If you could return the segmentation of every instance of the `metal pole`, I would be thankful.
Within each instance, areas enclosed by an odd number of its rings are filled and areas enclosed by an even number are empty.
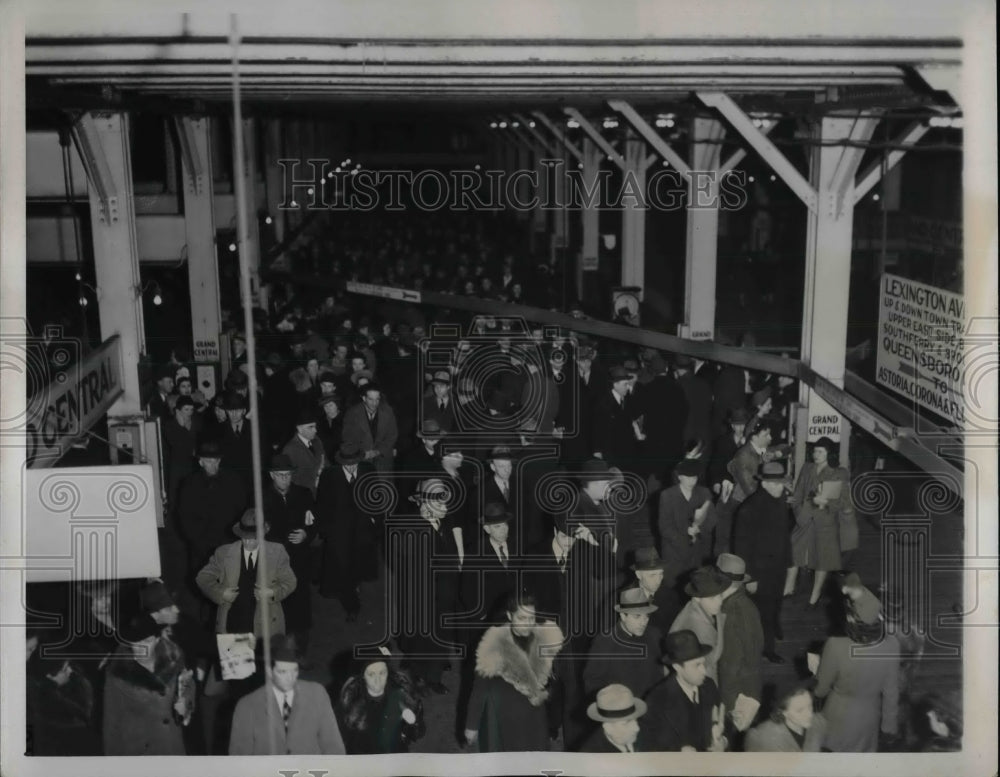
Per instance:
[[[244,151],[239,68],[239,48],[240,38],[236,15],[232,13],[230,40],[233,50],[233,121],[234,187],[238,234],[241,296],[243,302],[249,384],[254,498],[255,502],[255,522],[258,544],[257,585],[262,588],[267,580],[263,514],[262,507],[262,467],[260,445],[260,418],[257,392],[256,349],[253,321],[253,300],[251,290],[247,245],[249,227],[247,217],[245,184],[243,175]],[[260,602],[266,699],[270,699],[272,694],[271,680],[267,670],[271,664],[269,603],[267,597],[261,597]],[[272,708],[269,703],[265,705],[270,754],[276,753],[272,720]]]

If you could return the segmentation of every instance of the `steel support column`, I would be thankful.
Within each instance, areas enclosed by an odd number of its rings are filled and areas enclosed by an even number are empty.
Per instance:
[[[645,236],[646,214],[644,206],[645,199],[647,156],[646,143],[629,130],[625,139],[624,172],[625,180],[622,219],[622,252],[621,285],[629,287],[644,288],[645,266]]]
[[[837,142],[864,143],[871,139],[878,119],[826,117],[814,124],[813,138],[817,143],[810,160],[810,185],[817,193],[817,207],[808,214],[801,358],[804,363],[839,388],[844,388],[852,241],[855,178],[864,150],[856,146],[837,146]],[[805,455],[805,443],[822,435],[840,440],[842,465],[847,465],[848,435],[841,433],[840,414],[805,385],[800,388],[800,403],[808,409],[808,416],[796,431],[796,469],[800,468]]]
[[[262,290],[260,280],[260,250],[258,212],[256,199],[257,155],[256,121],[252,118],[244,118],[242,124],[244,148],[243,169],[239,171],[234,171],[234,175],[242,175],[245,181],[247,226],[248,232],[242,245],[246,247],[252,294],[255,298],[255,302],[266,309],[266,304],[262,297]]]
[[[196,361],[215,361],[219,359],[219,335],[221,328],[220,297],[213,200],[210,118],[205,117],[180,117],[176,120],[181,146],[184,215],[192,324],[193,350]]]
[[[284,194],[282,190],[284,183],[283,169],[278,163],[279,159],[283,158],[283,119],[278,118],[267,120],[264,139],[265,147],[264,151],[265,167],[264,173],[267,208],[268,213],[272,220],[276,242],[280,244],[284,239],[286,227],[286,213],[278,208],[284,200]]]
[[[689,177],[687,220],[685,272],[685,303],[683,336],[698,340],[714,340],[719,212],[719,176],[721,141],[724,135],[723,125],[714,119],[695,117],[692,123],[692,136],[691,173]]]
[[[137,366],[145,349],[142,294],[136,231],[129,136],[129,119],[126,113],[110,113],[89,113],[82,115],[74,126],[73,133],[88,175],[90,207],[101,337],[102,341],[116,334],[121,338],[121,349],[124,372],[122,379],[123,395],[109,408],[109,417],[142,415],[142,397]]]
[[[582,240],[581,259],[577,268],[577,292],[582,300],[584,288],[583,275],[585,267],[596,271],[599,252],[599,190],[591,203],[582,203],[581,213],[582,223]],[[589,189],[598,186],[599,182],[598,178],[603,155],[599,147],[589,137],[583,140],[583,163],[582,177],[583,185]]]

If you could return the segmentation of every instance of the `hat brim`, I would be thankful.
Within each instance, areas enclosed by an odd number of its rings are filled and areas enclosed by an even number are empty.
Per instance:
[[[344,465],[351,465],[359,463],[365,458],[361,455],[353,457],[346,457],[338,453],[334,454],[334,461],[339,464]]]
[[[592,720],[599,722],[604,722],[627,721],[634,720],[644,715],[648,708],[646,702],[640,699],[634,699],[634,711],[628,715],[619,717],[613,717],[603,716],[599,713],[596,702],[591,703],[587,709],[587,716]]]
[[[699,592],[695,589],[691,583],[686,584],[684,590],[685,594],[693,598],[706,598],[718,595],[725,592],[729,587],[729,578],[727,577],[725,586],[720,587],[716,590],[715,588],[710,588],[705,591]]]
[[[651,604],[636,606],[623,606],[619,604],[614,605],[614,610],[619,613],[642,614],[649,614],[658,610],[659,609],[657,605]]]
[[[251,539],[256,538],[256,527],[248,530],[243,528],[241,524],[238,522],[231,527],[234,534],[241,539]],[[269,523],[265,520],[263,527],[265,537],[270,529]]]
[[[629,567],[633,571],[646,571],[665,570],[667,566],[667,562],[662,559],[656,562],[645,563],[644,565],[633,564]]]
[[[683,658],[679,656],[673,656],[666,652],[661,658],[660,662],[668,666],[675,663],[682,664],[688,661],[696,659],[707,655],[712,652],[713,647],[699,642],[699,647],[695,654]]]

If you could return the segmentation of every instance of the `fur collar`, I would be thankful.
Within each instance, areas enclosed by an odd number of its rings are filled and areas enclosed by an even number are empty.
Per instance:
[[[157,661],[155,673],[150,671],[133,659],[130,646],[123,646],[108,664],[108,671],[113,675],[124,682],[137,688],[152,691],[157,693],[167,690],[182,668],[179,656],[172,650],[166,650],[164,656]],[[171,642],[167,647],[177,649]]]
[[[486,631],[477,649],[476,662],[476,673],[483,678],[499,677],[510,684],[528,699],[533,706],[539,706],[547,700],[548,694],[546,687],[551,676],[554,656],[560,651],[565,637],[555,623],[544,622],[536,626],[533,639],[527,653],[518,647],[513,638],[509,624],[494,626]]]
[[[348,679],[341,692],[340,702],[345,718],[345,724],[348,729],[365,731],[367,727],[367,704],[371,701],[362,675],[355,675]],[[414,693],[412,684],[406,675],[398,671],[391,671],[383,699],[387,705],[394,705],[400,709],[409,708],[416,713],[421,705]]]

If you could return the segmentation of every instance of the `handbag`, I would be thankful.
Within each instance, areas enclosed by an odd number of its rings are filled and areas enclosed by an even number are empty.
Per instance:
[[[859,547],[859,532],[857,518],[856,514],[852,505],[848,504],[838,512],[839,541],[841,553],[843,553],[855,550]]]

